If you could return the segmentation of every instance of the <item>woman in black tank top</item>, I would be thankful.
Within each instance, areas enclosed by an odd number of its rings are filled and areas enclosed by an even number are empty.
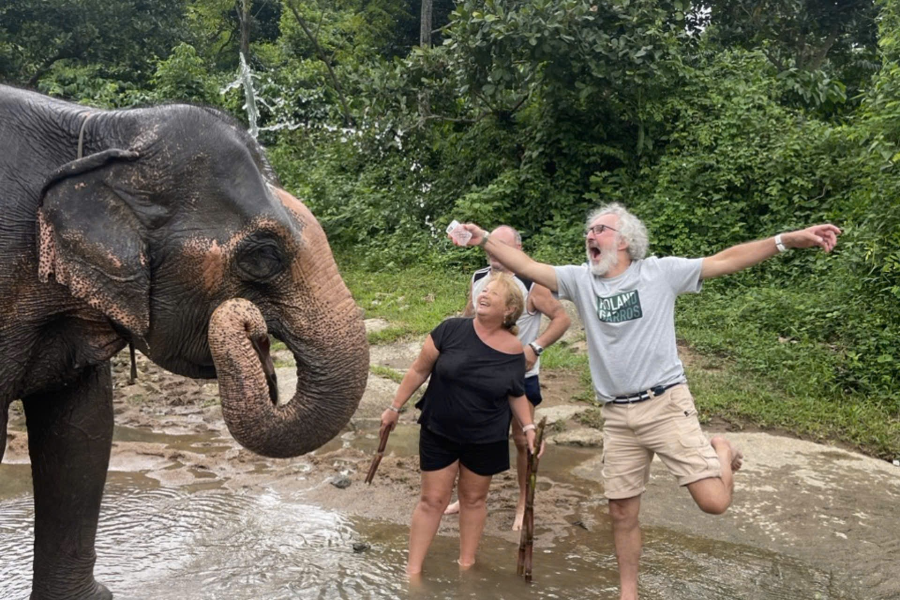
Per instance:
[[[382,427],[394,428],[399,416],[399,410],[426,379],[430,381],[423,398],[416,406],[421,409],[420,456],[422,494],[412,516],[407,572],[412,576],[420,574],[425,556],[438,528],[458,474],[460,545],[459,564],[465,568],[474,564],[476,551],[486,519],[486,498],[492,475],[509,468],[508,435],[511,409],[526,429],[529,448],[533,450],[534,429],[523,386],[525,362],[521,344],[515,335],[515,323],[524,308],[523,296],[509,276],[495,276],[476,300],[475,319],[451,318],[438,325],[427,338],[420,354],[405,376],[390,407],[382,414]]]

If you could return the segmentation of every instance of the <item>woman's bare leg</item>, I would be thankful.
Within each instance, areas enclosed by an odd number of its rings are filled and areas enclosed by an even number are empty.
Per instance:
[[[460,533],[460,551],[459,564],[465,568],[474,565],[476,552],[483,531],[486,519],[486,499],[492,476],[486,476],[478,475],[460,464],[459,470],[460,474],[458,488],[460,507],[459,527]]]
[[[420,499],[413,513],[411,523],[407,574],[415,575],[421,572],[425,557],[439,526],[443,512],[449,502],[459,465],[457,461],[446,467],[437,471],[422,471],[421,476],[421,492]]]

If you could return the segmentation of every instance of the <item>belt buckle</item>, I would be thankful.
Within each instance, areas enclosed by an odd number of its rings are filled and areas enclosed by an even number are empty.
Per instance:
[[[655,397],[662,395],[666,390],[666,386],[659,385],[652,388],[650,388],[649,392],[652,392],[654,398]]]

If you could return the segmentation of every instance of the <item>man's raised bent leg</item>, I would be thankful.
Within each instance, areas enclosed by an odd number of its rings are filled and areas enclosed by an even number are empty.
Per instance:
[[[734,486],[733,473],[741,468],[742,456],[739,451],[736,451],[726,439],[720,436],[715,436],[710,442],[719,459],[721,473],[719,477],[712,477],[699,480],[687,485],[689,491],[700,509],[709,514],[723,514],[731,504],[733,497],[733,490]]]
[[[718,436],[708,441],[700,425],[695,405],[687,385],[678,385],[640,406],[642,413],[641,441],[654,451],[682,486],[687,487],[699,508],[709,514],[723,514],[732,503],[733,489],[733,472],[740,468],[742,460],[740,452],[734,449],[728,441]]]

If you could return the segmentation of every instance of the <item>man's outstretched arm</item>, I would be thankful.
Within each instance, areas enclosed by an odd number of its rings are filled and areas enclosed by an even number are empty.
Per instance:
[[[737,272],[757,264],[779,253],[775,237],[750,242],[731,247],[714,255],[703,259],[701,271],[701,279],[709,279]],[[839,228],[830,224],[820,224],[805,229],[781,234],[781,242],[785,248],[809,248],[819,246],[828,253],[837,245],[837,237],[842,233]]]
[[[488,241],[482,247],[508,269],[516,274],[521,275],[545,287],[554,292],[558,291],[558,284],[555,271],[552,266],[535,261],[528,256],[524,252],[488,237]],[[472,237],[465,246],[480,246],[488,233],[473,223],[467,223],[462,226],[472,233]]]

